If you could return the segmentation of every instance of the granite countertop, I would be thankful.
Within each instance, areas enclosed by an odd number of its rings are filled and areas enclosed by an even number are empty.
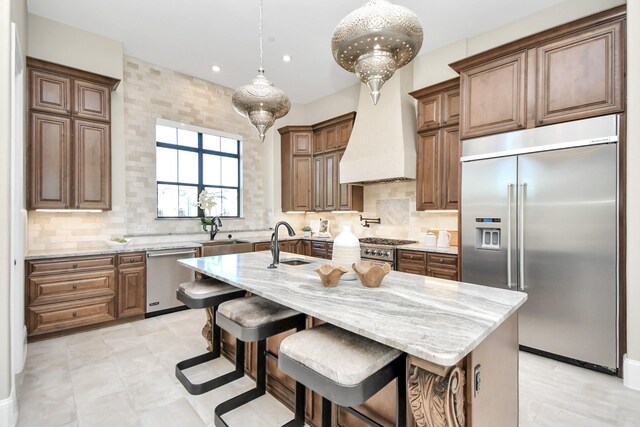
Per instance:
[[[380,288],[365,288],[357,281],[343,281],[335,288],[324,288],[313,269],[328,261],[300,255],[283,254],[278,269],[267,269],[272,256],[265,252],[249,253],[180,260],[183,265],[332,324],[390,346],[427,361],[443,366],[452,366],[472,351],[494,330],[523,304],[527,297],[525,293],[392,271],[387,275]],[[281,262],[291,258],[309,260],[310,264],[295,266],[286,265]]]
[[[437,253],[451,254],[456,255],[458,254],[458,247],[454,246],[446,247],[447,248],[432,246],[427,246],[422,243],[415,243],[411,244],[398,246],[398,249],[402,249],[418,251]]]
[[[141,252],[155,250],[174,249],[193,248],[197,248],[207,244],[209,240],[196,241],[195,239],[192,241],[187,241],[137,244],[133,242],[123,247],[111,247],[104,243],[100,243],[94,247],[79,249],[66,249],[38,251],[29,251],[25,256],[25,260],[34,260],[52,258],[60,258],[74,256],[110,255],[122,253]],[[238,242],[251,243],[270,242],[270,236],[268,237],[240,237],[236,239],[231,239]],[[311,237],[307,239],[297,235],[292,237],[288,236],[279,236],[280,241],[304,239],[303,240],[333,241],[333,239]],[[215,243],[224,243],[227,239],[216,239]]]

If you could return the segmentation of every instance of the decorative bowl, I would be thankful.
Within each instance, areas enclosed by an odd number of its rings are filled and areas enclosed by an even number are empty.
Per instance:
[[[380,265],[370,261],[363,261],[358,263],[354,263],[352,266],[357,275],[364,286],[372,288],[379,287],[383,279],[391,270],[391,266],[387,264]]]
[[[125,242],[119,242],[112,240],[105,240],[105,243],[109,246],[115,248],[122,248],[129,244],[131,241],[131,239],[125,239],[124,238]]]
[[[345,267],[328,264],[323,264],[313,270],[316,271],[320,277],[323,286],[328,287],[336,287],[338,284],[342,275],[348,272],[348,271]]]

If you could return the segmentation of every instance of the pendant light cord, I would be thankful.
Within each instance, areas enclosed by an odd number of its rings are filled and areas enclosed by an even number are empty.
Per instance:
[[[263,62],[263,1],[259,0],[259,47],[260,59],[259,70],[258,68],[259,73],[264,73]]]

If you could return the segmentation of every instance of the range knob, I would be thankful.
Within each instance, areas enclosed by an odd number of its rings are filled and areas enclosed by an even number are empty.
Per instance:
[[[385,253],[385,257],[390,257],[391,255],[390,251],[386,251]]]
[[[376,253],[377,256],[382,256],[383,254],[384,253],[380,250],[377,250]]]
[[[371,254],[371,250],[369,249],[365,249],[364,251],[365,255],[369,255]]]

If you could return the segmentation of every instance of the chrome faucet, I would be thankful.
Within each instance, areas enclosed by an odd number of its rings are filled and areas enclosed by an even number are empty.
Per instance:
[[[210,231],[210,239],[212,242],[215,238],[215,237],[219,230],[219,227],[222,227],[222,222],[219,216],[214,216],[212,219],[212,223]]]
[[[277,264],[279,264],[279,254],[280,256],[278,234],[279,226],[283,225],[287,228],[289,236],[295,236],[295,233],[293,229],[290,224],[285,221],[280,221],[275,225],[273,233],[271,237],[271,243],[272,263],[267,268],[273,269],[277,268]]]

